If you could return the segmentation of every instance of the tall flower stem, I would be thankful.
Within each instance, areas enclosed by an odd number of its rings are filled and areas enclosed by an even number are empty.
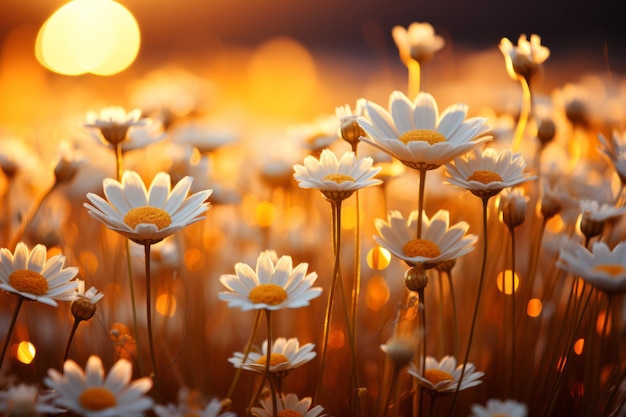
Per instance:
[[[519,79],[522,90],[522,104],[518,121],[514,134],[512,146],[512,150],[515,152],[518,150],[527,124],[531,113],[532,99],[529,81],[524,77],[520,75]]]
[[[515,396],[515,374],[516,352],[515,346],[516,342],[516,315],[515,294],[516,290],[515,285],[516,255],[515,244],[515,234],[514,227],[509,227],[511,238],[511,250],[512,262],[510,283],[511,287],[511,353],[510,361],[511,365],[510,388],[510,393],[509,397]],[[505,283],[502,287],[506,287]],[[504,280],[506,277],[506,273],[505,275]],[[506,291],[504,291],[505,295]]]
[[[13,314],[5,339],[2,350],[0,354],[0,370],[2,369],[2,365],[9,345],[10,341],[16,322],[18,314],[24,301],[24,297],[18,295],[18,301]]]
[[[416,238],[421,240],[422,230],[422,221],[424,208],[424,204],[425,184],[427,170],[421,168],[420,173],[419,187],[418,206],[417,236],[416,234]]]
[[[355,229],[354,258],[354,277],[352,293],[352,299],[350,319],[351,333],[353,340],[356,340],[357,317],[361,282],[361,261],[360,224],[360,203],[359,192],[358,189],[355,193],[356,205],[356,224]]]
[[[418,292],[419,298],[418,310],[420,311],[422,325],[421,329],[422,343],[420,361],[420,366],[421,374],[425,376],[425,365],[427,352],[426,351],[426,324],[425,293],[424,288]],[[424,397],[424,389],[420,386],[419,393],[419,416],[422,416]]]
[[[267,381],[270,388],[270,392],[272,404],[272,410],[273,417],[278,417],[277,402],[277,394],[273,383],[270,374],[271,358],[272,348],[272,334],[271,315],[271,311],[266,309],[265,311],[267,330],[267,350],[266,354],[265,375],[265,380]]]
[[[459,347],[459,333],[458,326],[457,309],[456,300],[454,292],[453,280],[452,275],[452,270],[451,268],[445,272],[447,276],[449,284],[451,301],[452,305],[453,331],[453,350],[455,357],[458,357]]]
[[[249,339],[246,346],[243,358],[241,363],[244,364],[248,357],[257,334],[260,323],[262,310],[258,310],[256,316],[253,329]],[[237,369],[225,398],[227,399],[231,399],[234,392],[242,371],[243,367],[236,368]]]
[[[146,305],[147,327],[149,343],[149,347],[154,377],[155,399],[158,403],[161,399],[160,382],[159,378],[154,345],[152,327],[152,313],[151,290],[151,274],[150,272],[151,268],[150,264],[151,250],[151,244],[144,244],[145,254],[145,264],[146,286]]]
[[[418,61],[414,59],[410,59],[409,63],[407,64],[408,70],[408,96],[411,100],[416,97],[420,90],[421,78],[421,70],[420,65]]]
[[[394,365],[388,392],[387,395],[382,412],[382,417],[386,417],[388,413],[389,409],[393,405],[395,411],[397,409],[397,404],[395,401],[392,403],[393,400],[395,400],[397,396],[397,382],[400,368]],[[394,411],[393,415],[397,415]]]
[[[67,359],[68,359],[70,346],[72,342],[74,336],[80,322],[81,321],[75,319],[67,341],[66,348],[65,350],[62,364],[64,364]]]
[[[470,328],[469,338],[463,362],[461,373],[454,394],[448,417],[452,416],[456,403],[465,372],[471,348],[480,300],[486,271],[486,267],[488,243],[487,223],[488,203],[489,197],[482,197],[483,214],[482,218],[483,228],[483,252],[481,266],[481,271],[478,286],[477,296]]]

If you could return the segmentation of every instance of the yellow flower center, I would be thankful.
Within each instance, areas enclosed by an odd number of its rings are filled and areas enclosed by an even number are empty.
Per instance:
[[[337,183],[338,184],[348,181],[352,182],[356,181],[351,177],[347,175],[341,174],[329,174],[322,179],[325,180],[329,180]]]
[[[502,177],[495,172],[487,170],[478,170],[468,177],[468,181],[477,181],[482,183],[487,184],[491,182],[502,182]]]
[[[626,270],[626,269],[623,265],[615,264],[600,264],[593,267],[593,270],[607,273],[613,277],[617,277],[618,275],[623,274]]]
[[[429,240],[423,239],[412,239],[403,246],[403,252],[406,256],[410,257],[423,256],[421,257],[433,258],[440,255],[440,250],[438,246],[433,242]]]
[[[303,417],[302,414],[298,413],[297,411],[291,410],[279,410],[277,414],[278,417]]]
[[[270,360],[270,366],[274,366],[282,363],[289,362],[289,360],[285,355],[278,353],[271,353]],[[264,355],[263,356],[259,358],[256,362],[258,364],[265,365],[267,361],[267,357],[268,356]]]
[[[275,284],[260,284],[251,290],[248,296],[250,300],[254,303],[263,303],[269,305],[276,305],[281,303],[287,299],[287,294],[283,287]]]
[[[419,141],[426,142],[432,145],[436,143],[445,142],[446,140],[445,136],[438,132],[433,130],[425,129],[417,129],[408,131],[399,136],[399,140],[406,144],[410,142]]]
[[[48,281],[39,273],[29,270],[17,270],[10,274],[8,280],[9,285],[18,290],[16,291],[37,295],[43,295],[47,293],[48,289]]]
[[[159,230],[171,225],[171,219],[169,214],[164,210],[156,207],[146,206],[132,208],[124,217],[124,222],[130,227],[134,229],[138,224],[147,223],[156,225]]]
[[[430,382],[434,385],[436,385],[441,382],[446,381],[453,381],[453,376],[448,373],[439,369],[427,369],[424,374],[424,378]]]
[[[79,398],[81,406],[89,410],[101,410],[112,407],[116,405],[116,397],[108,389],[101,387],[90,387],[83,391]]]

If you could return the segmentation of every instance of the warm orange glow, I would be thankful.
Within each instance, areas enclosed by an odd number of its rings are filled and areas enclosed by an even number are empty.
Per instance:
[[[554,234],[560,233],[563,229],[564,225],[564,223],[560,215],[557,214],[551,218],[550,219],[546,224],[546,231],[547,231]]]
[[[82,267],[91,274],[95,274],[98,269],[99,264],[97,256],[92,252],[85,250],[79,251],[79,259]]]
[[[223,246],[226,239],[224,233],[220,229],[214,228],[205,228],[204,242],[204,246],[207,251],[212,252],[216,252],[220,250]]]
[[[328,336],[328,346],[334,349],[340,349],[344,346],[345,342],[345,336],[342,330],[332,330]]]
[[[366,303],[369,308],[376,311],[383,307],[388,301],[390,296],[390,291],[387,282],[382,276],[378,276],[378,275],[371,278],[368,282],[366,288]]]
[[[596,329],[597,333],[601,335],[603,331],[604,322],[606,318],[606,310],[599,312],[596,323]],[[607,335],[611,332],[612,322],[611,317],[609,312],[609,316],[608,321],[606,327],[606,333]]]
[[[256,206],[255,219],[256,223],[261,227],[270,227],[275,221],[278,215],[276,207],[272,203],[268,202],[261,202]]]
[[[356,208],[353,206],[344,206],[341,210],[341,225],[342,229],[347,230],[353,230],[356,226]]]
[[[305,223],[306,219],[306,211],[300,206],[290,206],[285,213],[286,224],[291,228],[295,229],[301,227]]]
[[[581,355],[583,351],[584,345],[584,338],[579,338],[574,344],[573,348],[574,352],[578,355]]]
[[[22,341],[17,345],[16,358],[21,362],[25,364],[30,364],[34,359],[36,355],[36,350],[34,345],[30,342],[26,341]]]
[[[174,296],[168,293],[165,293],[158,296],[156,300],[155,307],[157,312],[162,315],[167,317],[171,317],[175,314],[176,310],[177,304],[176,300]]]
[[[187,268],[191,271],[196,271],[201,268],[203,264],[202,253],[197,249],[193,248],[186,251],[184,255],[184,261]]]
[[[115,74],[127,68],[135,59],[138,53],[140,44],[140,32],[137,22],[130,12],[120,4],[110,0],[74,0],[59,8],[42,26],[36,40],[35,53],[40,63],[52,71],[66,75],[78,75],[88,73],[105,76]]]
[[[57,246],[54,246],[47,249],[47,257],[48,259],[52,257],[57,255],[62,254],[62,252],[61,248]]]
[[[517,291],[519,284],[519,278],[517,274],[513,274],[513,289],[511,285],[512,272],[511,270],[507,270],[499,273],[496,278],[496,283],[499,291],[503,292],[508,295],[512,294],[515,291]]]
[[[535,298],[528,300],[527,309],[527,315],[530,317],[537,317],[541,314],[542,308],[542,304],[540,300],[536,298]]]
[[[375,246],[368,252],[367,257],[367,262],[368,266],[372,269],[380,270],[384,270],[390,264],[391,256],[390,252],[386,249],[379,246]]]

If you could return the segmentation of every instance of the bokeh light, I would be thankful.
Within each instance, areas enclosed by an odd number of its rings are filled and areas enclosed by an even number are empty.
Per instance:
[[[528,300],[527,309],[527,315],[530,317],[537,317],[541,314],[542,308],[542,304],[540,300],[536,298],[535,298]]]
[[[379,246],[375,246],[368,252],[367,257],[367,262],[368,266],[372,269],[383,270],[389,266],[391,260],[391,256],[390,252],[386,249]]]
[[[168,293],[164,293],[159,295],[156,299],[155,307],[157,312],[162,316],[171,317],[175,314],[177,306],[176,300],[174,296]]]
[[[34,359],[36,355],[36,348],[31,342],[27,341],[21,341],[17,346],[16,354],[16,358],[21,362],[25,364],[30,364]]]
[[[517,274],[513,274],[513,279],[514,283],[512,288],[511,284],[512,272],[511,270],[507,270],[499,273],[496,278],[496,283],[498,288],[500,292],[503,292],[508,295],[512,294],[515,291],[517,291],[519,284],[519,278]]]

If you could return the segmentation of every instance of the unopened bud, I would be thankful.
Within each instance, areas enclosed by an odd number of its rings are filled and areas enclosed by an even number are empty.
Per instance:
[[[361,126],[358,123],[355,117],[345,117],[341,122],[340,130],[342,139],[349,143],[353,148],[359,143],[359,139],[361,136],[365,136],[365,133]]]
[[[407,288],[411,291],[419,292],[423,291],[426,286],[428,282],[428,278],[421,264],[419,264],[408,269],[405,273],[405,284]]]
[[[75,319],[79,321],[89,320],[93,317],[97,309],[96,305],[91,302],[85,298],[79,297],[71,303],[71,312]]]
[[[604,220],[600,221],[592,219],[590,216],[583,214],[580,225],[581,232],[583,233],[587,240],[589,240],[594,237],[598,236],[602,233],[604,226],[605,222]]]
[[[559,200],[548,194],[543,196],[541,203],[541,212],[545,220],[547,220],[553,217],[560,212],[562,208],[561,204]]]
[[[502,214],[502,221],[510,228],[514,228],[521,225],[525,221],[527,203],[526,198],[521,192],[514,191],[505,196],[502,196],[500,202],[500,210]]]
[[[556,133],[556,125],[553,120],[549,119],[545,119],[540,121],[537,131],[537,136],[542,146],[545,146],[553,140]]]

